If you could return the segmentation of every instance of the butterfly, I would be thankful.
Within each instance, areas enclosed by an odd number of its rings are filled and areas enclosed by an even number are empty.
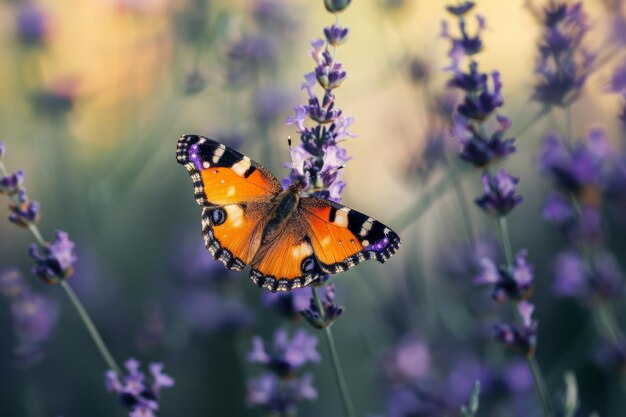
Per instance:
[[[335,274],[353,267],[364,260],[375,259],[383,263],[399,249],[400,237],[385,225],[362,213],[326,199],[299,196],[304,184],[296,180],[286,190],[268,169],[237,151],[209,138],[195,135],[183,135],[177,143],[177,161],[187,169],[193,182],[196,201],[202,208],[202,232],[205,244],[212,255],[229,269],[240,271],[247,265],[251,265],[250,276],[254,283],[271,291],[287,291],[311,284],[326,274]]]

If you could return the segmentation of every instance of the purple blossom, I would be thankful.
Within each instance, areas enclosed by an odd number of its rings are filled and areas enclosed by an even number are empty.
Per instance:
[[[544,143],[539,155],[539,166],[541,171],[551,176],[559,188],[565,192],[577,195],[581,200],[583,204],[597,205],[600,191],[605,188],[607,182],[608,174],[606,167],[606,160],[610,159],[614,150],[609,144],[603,129],[594,129],[584,141],[577,143],[572,147],[567,146],[561,137],[555,134],[549,135],[544,139]]]
[[[543,25],[543,32],[539,47],[539,53],[535,69],[538,78],[533,98],[547,106],[567,106],[577,99],[592,69],[595,56],[583,47],[583,40],[589,28],[586,15],[583,11],[581,2],[572,3],[557,1],[553,1],[541,12],[534,10],[531,4],[527,3],[535,16]]]
[[[33,274],[37,275],[49,284],[55,284],[70,277],[73,273],[73,266],[77,260],[74,250],[75,244],[69,239],[69,235],[63,231],[57,231],[55,241],[53,244],[48,243],[42,248],[43,252],[41,254],[37,244],[33,244],[29,250],[30,255],[36,260],[37,266],[32,270]]]
[[[33,2],[27,1],[19,4],[16,17],[16,34],[20,42],[26,45],[41,45],[45,43],[50,32],[49,16],[37,5]]]
[[[532,314],[535,306],[527,301],[523,301],[518,304],[519,313],[523,320],[523,326],[500,323],[494,324],[494,330],[496,339],[512,350],[517,351],[526,355],[533,355],[536,348],[537,338],[537,328],[536,323],[532,319]]]
[[[508,267],[505,266],[497,267],[491,259],[487,258],[483,258],[481,262],[482,266],[482,271],[475,279],[475,284],[484,284],[493,285],[492,296],[494,300],[501,302],[508,300],[518,301],[527,299],[532,294],[533,286],[533,270],[532,265],[527,262],[527,251],[523,250],[518,253],[512,266]]]
[[[278,415],[292,415],[294,412],[298,403],[305,400],[311,401],[317,399],[317,392],[313,385],[313,377],[309,374],[305,374],[300,377],[291,378],[285,381],[280,379],[274,374],[270,372],[265,372],[259,376],[248,381],[247,388],[247,403],[252,406],[259,406],[271,413],[275,413]]]
[[[493,216],[505,216],[523,201],[522,195],[516,195],[516,187],[520,178],[509,175],[505,169],[500,169],[494,177],[488,172],[483,173],[481,180],[483,186],[484,192],[483,196],[475,200],[476,204],[489,214]]]
[[[472,164],[477,167],[486,167],[498,161],[512,153],[516,150],[514,143],[516,139],[504,137],[510,126],[508,119],[503,116],[496,116],[501,126],[490,137],[484,136],[480,129],[462,117],[457,117],[455,121],[455,127],[452,133],[462,145],[462,150],[460,155],[461,159]]]
[[[413,382],[418,379],[423,379],[427,377],[429,373],[431,365],[431,354],[427,345],[419,338],[414,335],[408,335],[403,337],[393,349],[385,354],[382,360],[382,371],[386,378],[390,383],[399,385]]]
[[[462,16],[471,10],[475,5],[475,3],[470,1],[465,1],[456,6],[447,6],[446,9],[448,12],[456,16]]]
[[[15,346],[14,350],[16,365],[22,367],[31,366],[41,361],[45,354],[44,344],[53,334],[59,315],[59,304],[53,299],[34,293],[18,272],[14,270],[10,270],[0,273],[0,292],[8,299],[10,307],[10,313],[15,334]]]
[[[108,391],[116,393],[121,404],[130,410],[129,417],[155,417],[162,389],[174,386],[175,380],[166,374],[162,373],[163,365],[159,363],[151,363],[149,366],[150,373],[149,380],[146,380],[146,375],[139,370],[140,365],[139,361],[131,358],[125,362],[125,366],[128,372],[121,382],[119,376],[115,371],[110,370],[105,373],[105,385]]]
[[[619,265],[613,256],[608,252],[602,252],[595,254],[592,264],[588,264],[576,251],[567,251],[560,254],[556,259],[554,271],[555,275],[554,292],[559,295],[569,297],[574,297],[583,302],[590,303],[624,296],[624,277]]]
[[[268,291],[264,291],[261,296],[261,303],[262,305],[270,308],[286,318],[293,320],[299,319],[302,317],[300,313],[308,307],[312,296],[311,289],[310,287],[304,287],[285,292],[279,292],[273,293]]]
[[[349,28],[344,28],[338,25],[334,24],[330,26],[325,28],[324,29],[324,33],[326,41],[329,45],[335,46],[335,47],[340,45],[345,42],[349,33]]]
[[[335,285],[331,283],[325,285],[323,289],[324,293],[324,298],[322,302],[322,306],[323,312],[320,311],[312,296],[309,300],[309,304],[308,308],[301,311],[300,313],[310,325],[316,328],[321,329],[329,326],[342,314],[344,310],[342,306],[335,304]]]
[[[448,11],[455,16],[459,17],[458,22],[460,35],[458,38],[451,35],[446,22],[442,22],[441,37],[447,39],[451,42],[451,48],[448,55],[454,60],[461,55],[471,56],[481,51],[483,44],[480,36],[485,27],[484,19],[480,16],[476,15],[477,24],[478,28],[473,36],[468,34],[465,19],[457,13],[461,10],[463,15],[473,7],[470,7],[463,11],[463,7],[448,9]]]
[[[256,336],[252,339],[252,350],[248,354],[248,361],[265,365],[276,374],[282,377],[291,375],[308,362],[318,362],[322,359],[316,349],[318,339],[314,336],[309,335],[306,331],[300,329],[296,331],[291,339],[288,338],[287,331],[283,329],[279,329],[275,333],[272,347],[267,346],[260,337]]]
[[[1,162],[6,154],[6,146],[4,142],[0,142],[0,162]]]
[[[563,197],[561,193],[552,192],[548,195],[546,203],[542,211],[543,218],[563,228],[569,228],[576,220],[576,211],[569,199]]]
[[[334,91],[345,79],[347,75],[340,62],[334,60],[333,55],[329,51],[329,47],[335,47],[344,40],[348,29],[334,25],[325,29],[326,40],[318,39],[312,41],[309,54],[316,64],[313,72],[305,74],[301,89],[306,90],[308,97],[308,104],[294,107],[295,115],[287,118],[287,125],[296,125],[302,143],[292,148],[292,170],[290,176],[282,181],[284,187],[298,180],[303,186],[303,190],[313,196],[331,199],[338,202],[345,183],[339,179],[340,175],[337,169],[345,164],[350,159],[344,149],[338,146],[339,141],[355,136],[348,130],[354,119],[345,117],[342,110],[336,107]],[[315,92],[315,86],[322,89],[321,100]],[[312,122],[312,126],[307,126],[307,121]]]
[[[5,176],[0,177],[0,194],[5,194],[10,195],[17,194],[23,187],[24,182],[25,178],[25,174],[22,170],[18,170],[12,174]]]

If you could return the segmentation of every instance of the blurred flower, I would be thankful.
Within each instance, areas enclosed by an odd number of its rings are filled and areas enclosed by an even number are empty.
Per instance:
[[[613,256],[607,251],[595,254],[591,265],[584,260],[579,253],[572,251],[566,251],[557,256],[554,271],[555,275],[554,288],[555,293],[562,296],[573,297],[587,303],[617,298],[624,295],[624,277],[619,265]]]
[[[247,307],[236,300],[227,298],[223,295],[199,288],[194,288],[181,291],[180,297],[180,307],[183,319],[192,329],[201,332],[230,331],[236,331],[250,327],[254,321],[254,317],[251,311]]]
[[[501,266],[499,269],[490,258],[482,258],[482,272],[476,277],[474,282],[478,284],[489,284],[493,285],[492,296],[494,300],[501,302],[508,300],[520,301],[526,299],[532,295],[533,273],[532,266],[527,261],[527,250],[522,250],[517,255],[514,263],[511,267]]]
[[[412,382],[418,379],[426,378],[430,370],[431,362],[431,355],[428,346],[419,338],[414,335],[405,335],[392,350],[388,352],[383,356],[381,369],[388,382],[392,384],[404,384]]]
[[[186,232],[172,240],[173,244],[170,253],[174,254],[170,259],[170,267],[173,275],[180,277],[189,282],[198,283],[208,283],[220,285],[230,282],[235,275],[230,271],[224,268],[222,264],[214,259],[207,250],[199,232],[193,233]],[[221,141],[222,137],[221,135],[215,139]]]
[[[294,289],[288,292],[279,292],[273,293],[268,291],[264,291],[261,296],[261,303],[262,305],[270,308],[286,318],[293,320],[301,319],[301,312],[309,307],[312,294],[310,287],[304,287],[302,288]]]
[[[622,95],[626,94],[626,63],[624,63],[615,70],[614,71],[608,83],[607,88],[608,92],[617,93]]]
[[[277,37],[285,39],[295,30],[297,26],[293,16],[290,12],[291,8],[287,7],[279,1],[273,0],[252,0],[252,15],[255,21],[259,26],[263,33],[275,33]]]
[[[30,255],[36,260],[37,266],[32,270],[33,274],[37,275],[49,284],[55,284],[70,277],[73,273],[73,266],[77,260],[74,250],[75,244],[69,239],[69,235],[63,231],[57,231],[55,241],[53,244],[48,243],[42,248],[43,252],[41,254],[37,244],[32,244],[29,250]]]
[[[349,33],[349,28],[344,28],[336,24],[334,24],[329,27],[324,28],[324,33],[326,41],[330,45],[336,47],[344,43]]]
[[[562,194],[554,192],[549,192],[546,203],[542,211],[543,218],[563,228],[568,228],[576,222],[576,218],[577,216],[576,211],[571,202],[568,198],[564,198]]]
[[[265,372],[259,376],[248,381],[247,392],[247,403],[252,406],[260,406],[272,415],[277,415],[284,416],[293,415],[298,402],[305,400],[311,401],[317,399],[317,392],[313,385],[313,378],[311,374],[306,374],[300,377],[283,380],[271,372]]]
[[[517,359],[510,362],[504,370],[500,377],[505,389],[508,393],[513,395],[518,394],[525,394],[534,388],[534,380],[528,364],[525,360]]]
[[[462,7],[448,7],[447,9],[450,13],[458,18],[458,23],[460,34],[458,38],[451,35],[446,21],[442,21],[441,26],[441,38],[448,39],[451,43],[451,48],[448,55],[454,60],[458,60],[462,56],[471,56],[481,51],[483,44],[480,36],[485,27],[485,22],[483,16],[475,15],[478,27],[475,34],[471,36],[467,33],[466,22],[462,15],[468,12],[472,7]]]
[[[146,376],[139,370],[140,362],[134,359],[129,359],[125,362],[125,366],[128,371],[127,375],[123,377],[123,382],[120,382],[119,377],[115,371],[110,370],[105,373],[105,385],[108,391],[116,393],[121,404],[130,410],[129,417],[155,417],[162,388],[172,387],[174,384],[174,379],[167,375],[162,373],[163,365],[159,363],[152,363],[149,365],[150,375],[150,383],[145,383]]]
[[[412,417],[416,416],[423,417],[440,417],[447,414],[448,410],[448,405],[445,400],[445,393],[440,393],[427,384],[410,384],[391,388],[388,393],[386,400],[386,417]]]
[[[18,39],[22,44],[30,46],[41,46],[47,42],[50,32],[50,20],[49,15],[36,4],[30,1],[21,2],[17,7],[16,24],[15,30]]]
[[[74,105],[78,97],[79,85],[78,80],[74,78],[67,78],[55,82],[51,85],[32,94],[31,98],[32,106],[36,112],[49,117],[61,117],[65,115],[74,108]]]
[[[567,106],[577,99],[592,69],[595,56],[581,45],[589,28],[588,18],[582,9],[582,2],[552,1],[541,12],[534,8],[529,0],[525,3],[537,20],[543,24],[543,33],[539,45],[539,53],[535,70],[539,79],[535,86],[534,99],[541,102],[547,106]]]
[[[59,305],[53,299],[34,293],[16,269],[0,272],[0,293],[4,295],[10,303],[10,312],[16,339],[14,350],[16,365],[20,367],[32,366],[40,362],[45,354],[44,344],[51,336],[55,328],[59,315]]]
[[[272,348],[268,348],[261,338],[256,335],[252,340],[252,351],[249,352],[247,358],[252,363],[259,363],[266,366],[280,377],[286,377],[292,375],[300,368],[308,362],[318,362],[322,359],[316,349],[318,340],[315,336],[311,336],[305,331],[300,329],[295,332],[291,340],[288,338],[287,331],[283,329],[280,329],[275,332]]]
[[[428,82],[430,75],[430,69],[428,64],[425,60],[418,56],[413,56],[408,59],[407,64],[407,68],[409,79],[413,82],[417,84],[424,83]]]
[[[535,306],[527,301],[522,301],[517,306],[519,313],[523,320],[523,326],[500,323],[494,324],[494,330],[496,339],[511,349],[527,355],[533,355],[536,348],[537,338],[537,327],[536,323],[532,318],[532,314]]]
[[[0,194],[12,195],[13,194],[18,194],[22,188],[25,178],[25,174],[22,170],[18,170],[12,174],[5,176],[0,176]]]
[[[246,34],[240,39],[233,42],[228,48],[226,66],[227,72],[226,74],[228,82],[235,85],[240,85],[252,79],[256,72],[264,69],[273,70],[277,64],[276,47],[273,41],[268,36]]]
[[[494,379],[494,375],[485,365],[475,358],[462,356],[460,359],[456,359],[447,377],[444,387],[444,392],[446,396],[446,400],[450,408],[458,409],[462,404],[466,403],[471,394],[476,381],[480,381],[481,387],[481,396],[487,394],[491,388]]]
[[[199,70],[195,69],[188,73],[185,83],[185,93],[191,95],[196,94],[202,92],[206,88],[207,82],[206,76]]]
[[[255,91],[252,101],[252,109],[254,117],[258,125],[263,126],[268,126],[272,125],[282,116],[287,112],[289,104],[292,100],[292,96],[289,91],[279,86],[268,86]]]
[[[461,159],[472,164],[477,167],[486,167],[515,152],[516,148],[514,144],[515,138],[505,138],[506,131],[510,128],[511,125],[509,120],[502,116],[496,116],[500,122],[500,128],[495,131],[490,137],[484,136],[483,132],[473,124],[459,117],[455,121],[455,127],[452,134],[458,139],[462,146],[462,150],[460,155]]]
[[[565,144],[562,138],[555,134],[549,135],[544,139],[544,143],[539,155],[539,166],[541,171],[550,175],[559,189],[577,196],[583,205],[591,205],[595,206],[599,203],[600,191],[605,188],[608,176],[606,161],[610,159],[614,151],[608,142],[605,133],[602,129],[593,129],[585,141],[577,143],[572,147]]]
[[[459,2],[459,5],[455,6],[447,6],[446,9],[448,12],[456,16],[462,16],[471,10],[475,5],[475,3],[470,1],[462,1],[464,2]]]
[[[468,246],[467,242],[456,242],[451,245],[448,243],[438,250],[438,261],[439,269],[445,271],[450,277],[461,280],[465,280],[469,276],[474,276],[479,274],[483,268],[483,259],[499,260],[501,256],[499,243],[493,236],[477,236],[472,245]]]
[[[322,290],[324,293],[324,298],[321,302],[321,306],[324,311],[321,313],[313,297],[309,298],[309,307],[306,309],[300,312],[309,324],[315,328],[321,329],[330,326],[343,312],[343,307],[339,305],[335,304],[335,285],[331,283],[325,285]]]
[[[613,371],[617,368],[622,372],[626,372],[626,341],[622,340],[617,343],[601,340],[595,350],[594,358],[597,363],[608,370]]]
[[[475,200],[476,204],[489,214],[493,216],[505,216],[523,201],[523,196],[515,194],[516,190],[515,188],[519,181],[518,177],[511,176],[504,168],[501,168],[494,177],[488,172],[483,173],[481,180],[485,194]]]

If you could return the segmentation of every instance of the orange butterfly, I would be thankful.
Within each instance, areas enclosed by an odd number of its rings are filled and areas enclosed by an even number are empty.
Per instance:
[[[382,263],[396,252],[400,244],[400,237],[388,227],[368,216],[334,202],[320,198],[299,197],[303,184],[296,181],[285,190],[271,172],[248,157],[216,141],[198,135],[182,135],[177,144],[177,161],[186,167],[193,182],[196,200],[202,208],[202,232],[207,249],[229,269],[242,270],[247,264],[251,265],[251,278],[256,284],[273,292],[286,291],[311,284],[324,274],[333,274],[344,271],[367,259],[375,259]]]

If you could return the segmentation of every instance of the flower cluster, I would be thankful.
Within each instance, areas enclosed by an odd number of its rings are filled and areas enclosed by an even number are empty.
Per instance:
[[[497,267],[491,259],[487,258],[482,258],[482,271],[475,279],[475,283],[480,284],[488,284],[493,286],[492,296],[494,300],[501,302],[509,300],[518,301],[525,300],[532,294],[533,274],[532,266],[527,261],[527,251],[524,250],[519,252],[516,257],[514,265]]]
[[[501,91],[502,87],[499,71],[493,71],[490,75],[479,71],[477,62],[473,57],[481,51],[483,43],[481,38],[481,34],[485,27],[485,20],[480,15],[476,15],[478,29],[474,35],[469,35],[467,30],[465,16],[475,5],[471,2],[465,2],[457,7],[449,7],[448,11],[457,18],[460,36],[455,38],[450,32],[447,22],[442,22],[442,37],[449,40],[452,46],[449,52],[451,63],[446,69],[452,73],[452,77],[448,82],[448,86],[456,89],[462,92],[464,96],[462,102],[456,108],[456,118],[453,133],[462,145],[461,158],[467,162],[477,167],[486,167],[515,151],[514,139],[506,137],[506,133],[511,125],[510,120],[504,116],[496,115],[498,126],[490,135],[485,130],[484,124],[503,103]],[[465,57],[468,61],[467,70],[460,68]]]
[[[292,148],[292,169],[290,177],[283,179],[283,185],[287,186],[294,181],[302,181],[305,186],[304,190],[312,195],[338,201],[346,182],[339,179],[339,170],[349,159],[346,150],[338,145],[342,140],[355,136],[348,130],[354,118],[344,116],[342,110],[336,107],[334,90],[342,84],[347,76],[340,62],[336,61],[330,50],[345,42],[349,33],[348,29],[335,24],[324,29],[325,39],[316,39],[311,43],[312,47],[309,54],[316,64],[314,71],[307,74],[301,88],[306,90],[309,98],[307,104],[294,107],[296,116],[288,118],[287,125],[296,125],[302,143]],[[323,95],[321,100],[313,89],[316,85],[322,89]],[[306,119],[312,121],[314,126],[308,127],[304,124]]]
[[[259,406],[271,413],[275,413],[279,415],[290,415],[295,412],[298,403],[304,400],[313,400],[317,398],[317,392],[313,386],[313,379],[311,374],[298,375],[298,371],[309,362],[317,363],[322,359],[316,349],[318,339],[303,330],[296,331],[290,340],[285,330],[280,329],[275,332],[272,348],[269,348],[260,337],[254,337],[252,341],[252,350],[248,355],[248,362],[262,364],[267,369],[261,375],[249,380],[247,398],[249,405]]]
[[[551,134],[546,137],[539,155],[539,167],[541,172],[549,176],[555,185],[555,190],[550,192],[543,210],[543,217],[557,226],[567,238],[572,247],[563,251],[556,259],[554,290],[558,295],[575,297],[581,301],[587,303],[621,296],[623,292],[623,275],[613,255],[603,248],[605,240],[602,216],[603,197],[612,195],[612,185],[619,170],[619,156],[616,151],[609,143],[603,130],[594,128],[585,140],[572,144],[567,144],[559,135]]]
[[[20,273],[14,270],[0,272],[0,294],[4,295],[10,304],[10,311],[16,340],[14,352],[17,366],[29,366],[38,363],[45,355],[44,343],[48,340],[54,331],[59,314],[59,307],[55,300],[34,292],[23,279]]]
[[[578,98],[587,78],[593,69],[595,56],[583,46],[584,38],[589,28],[588,17],[583,11],[582,2],[571,2],[567,0],[549,1],[543,11],[537,10],[529,1],[527,4],[532,14],[543,25],[543,31],[539,46],[539,53],[535,69],[538,78],[534,93],[533,98],[547,106],[568,106]]]
[[[529,356],[534,354],[537,342],[536,338],[537,330],[537,325],[532,316],[535,306],[526,300],[517,305],[518,312],[522,319],[522,326],[499,323],[494,324],[494,328],[497,340],[504,344],[511,349]]]
[[[32,272],[50,284],[55,284],[71,276],[73,272],[73,266],[77,259],[74,253],[74,243],[70,241],[67,232],[57,231],[55,243],[45,243],[42,248],[43,254],[39,250],[37,244],[33,244],[29,250],[30,255],[36,260],[37,265]],[[9,221],[21,227],[30,228],[38,222],[40,217],[39,204],[35,201],[29,201],[24,184],[25,175],[23,171],[19,170],[12,174],[8,174],[3,159],[6,154],[6,149],[4,144],[0,142],[0,194],[6,194],[11,200]]]
[[[323,289],[324,293],[324,299],[319,307],[312,296],[310,299],[308,308],[301,311],[300,313],[310,325],[316,328],[321,329],[329,326],[342,314],[344,310],[342,306],[335,304],[335,288],[334,284],[330,283],[325,285]],[[323,311],[319,311],[321,307]]]
[[[483,47],[481,36],[486,24],[482,16],[476,15],[477,29],[474,35],[468,34],[465,17],[474,7],[474,3],[468,1],[447,8],[448,12],[457,17],[460,37],[451,36],[447,23],[442,24],[442,37],[449,39],[452,45],[449,55],[452,61],[447,70],[453,74],[447,85],[463,92],[465,98],[457,108],[454,135],[460,140],[462,147],[460,158],[478,167],[486,169],[481,178],[484,194],[474,202],[488,214],[498,219],[500,231],[500,239],[503,245],[508,248],[508,238],[502,229],[507,226],[505,217],[524,200],[521,195],[516,194],[516,186],[520,179],[511,175],[504,169],[500,169],[494,176],[489,170],[490,166],[501,159],[515,152],[514,139],[505,136],[512,123],[510,119],[497,113],[494,117],[496,128],[491,135],[486,134],[487,123],[496,110],[504,104],[502,96],[502,83],[498,72],[494,71],[489,75],[479,71],[477,62],[474,57]],[[508,346],[529,354],[534,353],[535,339],[534,323],[529,324],[530,316],[534,307],[526,299],[532,294],[532,267],[528,264],[526,251],[521,251],[513,261],[510,248],[507,254],[507,264],[498,268],[491,258],[481,259],[482,272],[474,281],[478,284],[492,284],[492,297],[499,302],[510,301],[516,303],[516,308],[524,311],[528,320],[524,319],[521,330],[515,325],[499,323],[495,325],[496,338]],[[467,71],[461,70],[461,62],[466,57],[468,62]]]
[[[163,388],[173,387],[175,381],[173,378],[163,373],[163,365],[160,363],[151,363],[149,366],[151,380],[147,384],[145,374],[139,370],[140,362],[132,358],[125,361],[125,366],[128,372],[124,377],[122,383],[116,372],[112,370],[107,371],[105,375],[105,385],[108,391],[116,393],[121,404],[130,410],[129,417],[155,417],[159,406],[160,393]]]

